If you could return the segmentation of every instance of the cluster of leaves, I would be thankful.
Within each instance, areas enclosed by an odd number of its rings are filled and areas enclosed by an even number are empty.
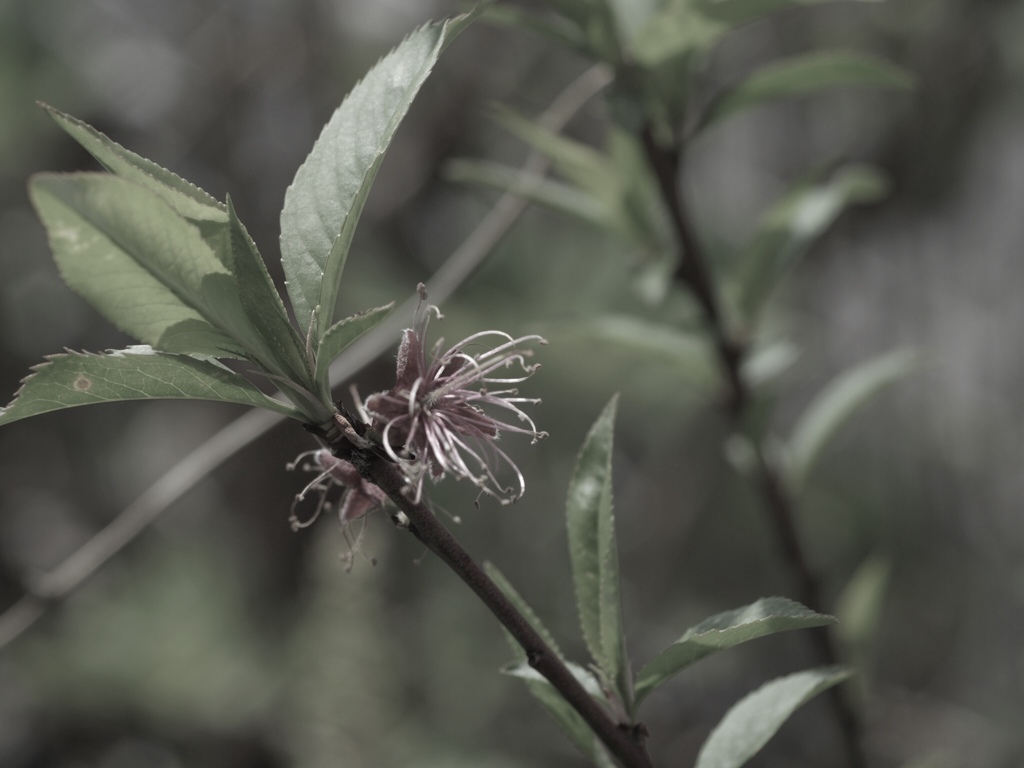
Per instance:
[[[45,226],[63,280],[114,324],[142,344],[100,354],[70,352],[51,356],[27,378],[13,403],[0,411],[0,424],[64,408],[109,401],[158,398],[207,399],[265,408],[316,426],[328,425],[335,411],[330,392],[329,365],[352,342],[387,316],[389,305],[333,321],[342,273],[359,217],[386,150],[410,104],[447,44],[471,21],[474,13],[427,26],[412,34],[357,85],[331,118],[287,191],[281,216],[281,253],[293,323],[255,245],[228,199],[223,203],[173,173],[124,148],[82,122],[47,106],[54,119],[106,169],[105,173],[41,174],[30,181],[30,197]],[[239,370],[256,375],[280,390],[290,403],[268,394]],[[232,369],[222,359],[242,361]]]
[[[14,402],[0,412],[0,424],[55,410],[98,402],[151,398],[209,399],[266,408],[319,427],[332,420],[329,365],[353,340],[385,317],[387,306],[334,321],[341,275],[360,214],[383,156],[414,97],[448,43],[478,14],[474,12],[415,32],[371,70],[334,114],[289,188],[281,216],[281,254],[292,318],[229,199],[222,203],[174,174],[129,151],[82,122],[51,109],[57,123],[92,154],[108,172],[37,176],[30,191],[66,283],[141,345],[101,354],[69,353],[52,356],[25,381]],[[563,137],[504,108],[495,113],[500,125],[552,159],[563,180],[523,176],[516,169],[470,160],[451,165],[452,175],[509,189],[613,232],[649,260],[666,283],[680,255],[643,151],[644,136],[673,148],[732,115],[768,101],[841,85],[907,87],[908,75],[870,55],[850,52],[812,53],[772,64],[708,99],[699,89],[706,56],[731,30],[774,11],[803,3],[799,0],[557,0],[548,14],[492,7],[491,16],[541,29],[560,43],[611,67],[616,75],[610,98],[613,119],[603,151]],[[769,598],[711,617],[692,628],[634,675],[631,671],[622,624],[610,477],[615,400],[600,415],[584,444],[570,485],[567,509],[570,552],[581,627],[593,666],[567,665],[619,723],[632,724],[641,703],[654,689],[709,654],[779,631],[828,625],[835,620],[784,598]],[[886,186],[878,171],[856,165],[802,180],[765,215],[756,231],[717,280],[732,326],[753,339],[770,297],[797,260],[849,204],[877,199]],[[734,768],[757,752],[800,703],[846,678],[846,671],[830,667],[801,672],[770,682],[737,704],[709,737],[698,759],[699,768]],[[910,369],[913,358],[900,352],[844,375],[811,405],[788,442],[787,480],[798,489],[835,430],[872,394]],[[611,758],[575,710],[520,656],[505,671],[523,679],[580,749],[599,766],[613,765]],[[632,340],[663,354],[693,345],[695,334],[641,320],[606,318],[595,325],[620,342]],[[751,385],[767,379],[793,357],[776,345],[748,356],[745,374]],[[492,567],[491,576],[559,655],[552,636],[508,582]],[[290,403],[268,394],[252,380],[252,374],[281,390]],[[743,466],[743,443],[733,455]]]
[[[636,723],[637,708],[652,691],[703,658],[748,641],[787,630],[827,626],[836,620],[783,597],[763,598],[747,606],[714,615],[692,627],[634,675],[631,669],[623,628],[613,512],[612,473],[613,433],[618,398],[613,398],[594,423],[582,446],[570,484],[566,510],[570,556],[582,634],[592,660],[589,668],[565,660],[554,638],[528,604],[493,565],[486,566],[493,579],[596,699],[601,700],[617,723]],[[769,682],[737,703],[708,737],[697,759],[697,768],[737,768],[758,752],[796,709],[812,697],[849,677],[849,672],[836,666],[795,673]],[[533,668],[513,640],[510,644],[517,657],[503,671],[522,680],[578,748],[598,766],[611,766],[615,763],[576,711]]]

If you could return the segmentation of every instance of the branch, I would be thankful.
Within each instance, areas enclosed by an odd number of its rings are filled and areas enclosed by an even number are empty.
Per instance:
[[[147,528],[175,502],[225,461],[282,421],[283,416],[263,411],[250,411],[224,427],[183,458],[79,549],[52,571],[27,585],[27,594],[0,614],[0,650],[29,629],[45,612],[47,606],[71,593]],[[429,286],[433,302],[439,305],[470,275],[518,219],[529,203],[509,192],[503,196],[431,278]],[[331,379],[336,382],[349,379],[389,348],[415,307],[418,297],[414,295],[387,319],[348,348],[331,367]],[[564,89],[537,119],[555,131],[563,127],[587,101],[608,84],[611,78],[606,67],[598,65],[587,70]],[[531,152],[523,166],[524,171],[543,176],[551,163],[539,152]]]
[[[408,530],[463,580],[521,646],[526,653],[530,666],[547,679],[552,685],[579,714],[624,768],[651,768],[652,764],[643,742],[645,731],[640,725],[617,723],[602,704],[588,693],[564,663],[425,504],[412,502],[405,494],[407,483],[398,466],[384,458],[355,448],[343,437],[330,444],[334,454],[351,462],[366,479],[380,487],[408,519]]]
[[[700,306],[710,333],[714,340],[719,362],[729,387],[728,410],[735,427],[743,424],[753,399],[753,393],[743,376],[742,369],[747,349],[730,334],[699,240],[691,225],[679,179],[682,163],[682,148],[678,143],[670,147],[660,146],[649,124],[644,129],[641,137],[648,163],[656,178],[681,251],[675,279],[692,293]],[[817,613],[826,613],[821,596],[820,582],[810,566],[801,544],[795,520],[795,505],[781,476],[765,455],[763,443],[754,437],[757,480],[761,491],[763,504],[769,515],[781,552],[796,582],[799,600]],[[863,768],[865,761],[858,718],[838,687],[829,690],[831,702],[845,742],[851,766]],[[810,631],[819,661],[827,666],[838,663],[839,655],[830,634],[823,628]]]

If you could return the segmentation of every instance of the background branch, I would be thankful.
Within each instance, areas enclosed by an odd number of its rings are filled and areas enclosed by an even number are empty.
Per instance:
[[[648,163],[656,178],[678,242],[680,253],[675,279],[692,293],[701,308],[729,389],[727,408],[735,428],[741,428],[753,399],[753,393],[744,378],[742,370],[747,348],[734,338],[727,324],[702,248],[690,222],[681,185],[682,147],[678,144],[668,147],[659,144],[650,126],[645,126],[641,137]],[[781,553],[797,585],[797,598],[806,606],[819,613],[830,613],[823,604],[820,582],[810,565],[801,542],[795,518],[795,505],[777,468],[768,460],[763,443],[756,435],[751,438],[756,458],[755,469],[763,506],[768,514]],[[851,767],[862,768],[866,764],[859,720],[839,687],[828,690],[828,695],[841,730]],[[809,629],[819,663],[828,665],[839,664],[839,654],[827,628]]]

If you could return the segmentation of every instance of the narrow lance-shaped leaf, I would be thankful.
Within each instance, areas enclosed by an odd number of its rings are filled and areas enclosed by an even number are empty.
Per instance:
[[[876,169],[860,165],[849,165],[838,169],[825,181],[801,181],[763,215],[754,236],[740,254],[736,289],[738,305],[742,316],[748,324],[753,325],[772,293],[810,247],[835,221],[848,206],[873,202],[884,196],[888,187],[886,178]]]
[[[332,322],[341,276],[358,220],[383,157],[404,115],[447,44],[476,16],[475,11],[441,23],[429,24],[414,32],[378,63],[352,90],[329,121],[287,191],[281,217],[281,249],[289,296],[302,333],[312,327],[310,344],[314,351]]]
[[[295,409],[266,395],[245,378],[216,362],[158,352],[147,346],[134,346],[126,349],[100,354],[70,352],[49,357],[26,378],[12,403],[0,411],[0,425],[60,409],[106,402],[146,399],[204,399],[265,408],[295,418],[302,418]]]
[[[583,754],[600,766],[614,766],[602,744],[579,714],[548,681],[528,664],[526,653],[506,629],[504,633],[516,660],[502,669],[502,673],[522,680],[531,694],[542,704],[565,734]],[[485,572],[553,651],[560,660],[566,661],[554,638],[530,606],[497,568],[489,562],[483,565]],[[577,665],[567,662],[567,666],[577,679],[591,695],[603,701],[601,689],[591,673]]]
[[[259,340],[261,349],[270,357],[264,363],[270,370],[285,376],[296,383],[312,389],[312,361],[306,360],[303,341],[288,316],[285,307],[253,240],[239,219],[229,197],[228,202],[231,262],[231,271],[236,281],[243,311]]]
[[[636,31],[630,42],[632,54],[640,65],[650,68],[656,68],[671,60],[706,52],[719,42],[726,34],[740,26],[772,13],[796,6],[818,4],[834,0],[668,0],[661,9]]]
[[[377,325],[387,317],[393,306],[393,302],[387,305],[367,310],[340,320],[327,331],[320,344],[316,357],[316,378],[323,392],[328,393],[330,388],[329,376],[331,363],[354,341]]]
[[[127,220],[126,228],[139,230],[147,248],[166,248],[172,243],[161,236],[165,227],[176,230],[181,219],[155,195],[127,181],[104,175],[80,174],[64,176],[42,175],[32,178],[29,187],[31,200],[45,226],[57,266],[64,281],[120,329],[136,339],[164,351],[203,354],[216,357],[245,357],[246,349],[168,286],[167,282],[138,261],[119,237],[120,227],[105,228],[94,222],[96,210],[103,209],[104,217]],[[172,248],[167,257],[183,259],[199,278],[205,270],[222,273],[225,269],[208,254],[194,263]]]
[[[838,637],[846,659],[861,672],[854,683],[862,704],[867,702],[871,678],[870,667],[873,658],[891,571],[891,561],[880,555],[873,555],[866,559],[857,569],[840,594],[836,604],[836,612],[839,620]]]
[[[622,629],[618,567],[612,507],[612,443],[617,401],[615,396],[605,408],[592,427],[579,454],[569,489],[567,507],[568,539],[578,606],[584,639],[598,667],[606,677],[606,683],[616,688],[624,706],[632,708],[632,695]]]
[[[487,186],[516,195],[564,214],[580,219],[589,224],[600,227],[608,226],[607,206],[588,193],[576,187],[554,179],[525,172],[521,169],[493,162],[456,159],[445,166],[445,176],[448,180],[461,183],[470,183]]]
[[[565,734],[585,756],[592,760],[600,768],[614,766],[603,745],[579,714],[545,678],[522,659],[503,668],[502,673],[522,680],[532,695],[542,704]],[[575,664],[567,663],[567,667],[590,694],[603,701],[600,685],[589,671]]]
[[[897,350],[871,359],[854,367],[837,377],[807,407],[794,428],[789,444],[789,477],[795,489],[800,489],[824,449],[839,430],[858,410],[886,387],[906,376],[918,367],[920,358],[918,353],[908,350]]]
[[[739,768],[759,751],[798,708],[815,696],[849,677],[849,672],[840,668],[830,667],[796,673],[770,681],[733,706],[704,743],[698,756],[695,768]]]
[[[639,672],[636,683],[636,697],[638,702],[644,698],[655,688],[683,670],[705,657],[748,641],[780,632],[821,626],[836,623],[833,617],[815,612],[794,601],[779,596],[761,599],[744,607],[714,615],[691,628]]]
[[[743,82],[722,94],[705,113],[703,123],[707,126],[742,110],[772,101],[840,87],[866,87],[900,89],[910,88],[914,78],[906,71],[880,58],[859,52],[828,51],[811,53],[775,62],[758,70]]]
[[[548,645],[558,658],[564,660],[564,657],[553,636],[540,619],[536,613],[501,572],[498,568],[489,562],[483,564],[484,570],[503,594],[516,608],[523,616],[534,630]],[[525,653],[515,642],[513,649],[519,657],[525,660]]]
[[[197,221],[227,222],[227,208],[203,190],[163,167],[126,149],[86,123],[46,105],[42,105],[60,126],[110,172],[136,183],[158,194],[178,213],[186,218]]]

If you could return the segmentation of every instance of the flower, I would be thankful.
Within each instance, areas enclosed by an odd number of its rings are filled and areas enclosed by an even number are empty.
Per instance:
[[[362,518],[376,507],[383,507],[388,501],[386,494],[376,485],[362,478],[355,466],[348,461],[334,456],[328,448],[322,448],[301,454],[287,467],[294,470],[302,459],[312,455],[315,463],[304,465],[304,469],[311,471],[319,470],[319,474],[294,498],[289,519],[293,531],[310,526],[319,517],[323,510],[331,507],[326,497],[333,487],[343,488],[339,513],[339,520],[343,526]],[[319,495],[317,505],[311,517],[303,522],[297,517],[296,508],[314,489]]]
[[[510,457],[495,444],[503,431],[530,435],[534,442],[545,436],[518,404],[539,403],[537,399],[521,398],[514,387],[489,391],[487,386],[515,384],[526,380],[539,366],[525,363],[532,351],[521,347],[530,342],[547,343],[537,334],[514,338],[503,332],[492,330],[475,333],[441,353],[443,338],[436,342],[427,361],[425,338],[430,316],[443,317],[437,307],[426,303],[426,287],[418,285],[420,299],[412,327],[404,331],[398,353],[396,383],[392,389],[369,396],[361,407],[388,456],[403,467],[412,499],[420,501],[426,475],[436,481],[449,474],[470,480],[483,493],[509,503],[521,497],[526,489],[523,475]],[[513,470],[519,486],[507,487],[500,484],[495,473],[501,463]],[[503,377],[493,374],[518,365],[518,375]],[[469,349],[488,341],[496,344],[472,354]],[[484,411],[484,407],[505,412],[497,416]]]

